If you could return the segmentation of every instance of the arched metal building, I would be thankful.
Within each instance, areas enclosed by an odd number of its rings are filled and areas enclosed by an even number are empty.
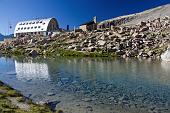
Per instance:
[[[17,23],[16,28],[15,26],[14,37],[18,37],[22,36],[20,37],[27,35],[41,35],[46,36],[59,29],[59,26],[57,20],[54,18],[49,18],[45,19],[39,19],[27,21],[25,21]]]

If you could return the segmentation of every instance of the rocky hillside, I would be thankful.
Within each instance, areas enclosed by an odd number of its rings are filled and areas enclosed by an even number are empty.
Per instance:
[[[167,16],[170,16],[170,4],[166,4],[168,5],[165,5],[151,9],[147,10],[143,12],[138,13],[124,16],[122,16],[115,18],[103,21],[99,24],[102,24],[100,25],[108,23],[109,22],[114,24],[115,25],[133,25],[137,24],[141,21],[154,20],[152,19],[159,18]]]
[[[47,38],[41,37],[36,37],[28,36],[21,38],[17,38],[10,42],[6,42],[0,45],[0,50],[2,54],[19,54],[24,55],[22,54],[31,55],[61,55],[65,56],[68,55],[77,56],[81,55],[86,56],[91,56],[91,52],[94,53],[96,57],[96,54],[100,56],[110,56],[131,57],[154,58],[160,58],[161,54],[165,51],[167,47],[170,43],[170,19],[169,15],[164,17],[158,18],[148,21],[142,21],[135,25],[129,26],[116,26],[111,28],[113,29],[108,29],[98,30],[91,32],[63,32],[52,37]]]

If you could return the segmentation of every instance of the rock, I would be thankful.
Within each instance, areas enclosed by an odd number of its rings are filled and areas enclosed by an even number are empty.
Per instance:
[[[124,43],[121,43],[117,45],[117,47],[119,50],[123,50],[124,48]]]
[[[38,54],[39,53],[35,50],[31,50],[31,53],[30,51],[29,56],[37,56]]]
[[[61,81],[69,81],[69,78],[65,77],[67,78],[61,78]]]
[[[71,45],[67,48],[70,49],[76,49],[74,48],[78,46],[74,44],[72,45]]]
[[[110,97],[110,98],[108,99],[112,101],[116,99],[114,97]]]
[[[121,39],[120,38],[116,38],[115,37],[114,42],[121,42]]]
[[[143,27],[141,26],[146,26],[147,23],[145,21],[141,21],[140,26]]]
[[[36,40],[35,39],[31,39],[29,42],[29,44],[32,44],[36,42]]]
[[[51,109],[53,111],[57,110],[56,109],[57,104],[58,104],[62,101],[54,101],[50,102],[47,102],[47,104]]]
[[[107,37],[108,36],[112,34],[111,32],[106,32]]]
[[[93,52],[97,49],[93,46],[89,47],[86,49],[90,52]]]
[[[94,44],[93,43],[89,43],[88,46],[89,47],[93,46]]]
[[[99,38],[102,40],[105,40],[106,36],[105,38],[105,35],[103,35]]]
[[[97,41],[93,38],[91,39],[89,39],[88,42],[91,43],[95,43]]]
[[[103,46],[106,44],[106,41],[100,40],[98,41],[98,45]]]
[[[128,40],[127,44],[125,45],[128,47],[132,47],[132,42]]]
[[[125,57],[135,57],[137,55],[137,51],[126,51]]]
[[[113,34],[108,36],[110,38],[108,39],[120,38],[122,37],[119,33],[113,32]]]
[[[116,47],[112,47],[114,48],[108,49],[113,52],[119,51],[118,50],[118,48]]]
[[[142,57],[145,57],[146,58],[150,56],[146,53],[142,52],[141,51],[138,55]]]
[[[144,38],[146,36],[142,33],[134,33],[132,36],[136,38]]]
[[[152,51],[150,51],[146,54],[148,54],[148,56],[153,56],[154,52]]]
[[[68,44],[72,44],[76,42],[74,39],[70,39],[72,40],[68,40],[66,43]]]
[[[47,96],[54,96],[56,94],[52,93],[47,93]]]
[[[44,105],[48,102],[40,101],[39,102],[35,102],[37,103],[35,104]]]
[[[148,31],[150,29],[148,28],[150,27],[146,26],[142,28],[141,27],[140,32]]]
[[[83,99],[82,100],[82,101],[87,102],[91,102],[93,100],[90,98],[85,98]]]
[[[79,51],[81,50],[81,47],[80,46],[76,46],[74,49],[74,50]]]
[[[119,56],[124,55],[126,53],[123,51],[119,50],[115,52],[117,53],[116,54]]]
[[[76,104],[76,106],[80,106],[80,104]]]
[[[93,110],[92,106],[88,106],[86,107],[88,111],[93,111]]]

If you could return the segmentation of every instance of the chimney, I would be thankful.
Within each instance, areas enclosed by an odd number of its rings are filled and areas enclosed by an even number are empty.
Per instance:
[[[67,25],[67,31],[69,31],[69,25]]]
[[[97,23],[97,17],[96,16],[94,17],[93,18],[94,23]]]

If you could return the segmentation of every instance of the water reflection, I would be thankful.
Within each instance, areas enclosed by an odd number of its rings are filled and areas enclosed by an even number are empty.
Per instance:
[[[31,61],[32,62],[21,62],[15,61],[15,69],[17,74],[16,75],[17,79],[20,80],[29,80],[34,79],[32,80],[39,79],[47,79],[51,78],[49,76],[48,68],[47,64],[43,63],[35,63]]]
[[[165,72],[165,74],[166,72],[170,78],[170,75],[168,73],[170,73],[170,62],[162,61],[161,64],[162,67]]]
[[[95,98],[98,100],[102,101],[106,104],[110,103],[115,104],[112,100],[108,99],[111,97],[115,99],[117,103],[121,102],[121,98],[125,96],[127,97],[126,102],[130,104],[140,105],[140,102],[146,106],[150,105],[151,106],[156,105],[161,107],[166,101],[166,105],[169,105],[170,101],[170,63],[167,63],[154,60],[123,59],[94,58],[70,58],[58,57],[54,59],[44,59],[40,58],[32,59],[19,59],[14,62],[15,65],[11,65],[11,61],[9,62],[4,59],[0,59],[0,73],[4,70],[1,66],[6,66],[7,72],[11,69],[15,67],[16,75],[12,75],[17,78],[11,78],[8,73],[4,76],[0,75],[0,79],[6,82],[17,89],[21,91],[26,95],[30,95],[31,93],[31,98],[38,101],[49,97],[48,92],[56,94],[62,91],[66,94],[70,94],[72,93],[77,94],[81,93],[82,98],[86,97]]]
[[[1,74],[8,73],[9,74],[13,72],[14,70],[15,72],[15,67],[14,60],[10,58],[6,58],[2,57],[1,59],[0,57],[0,74],[3,73]]]
[[[115,59],[87,58],[61,58],[60,56],[60,58],[49,60],[48,61],[49,72],[53,80],[56,80],[58,76],[56,76],[62,74],[63,78],[65,76],[77,76],[84,80],[98,81],[96,80],[107,82],[120,82],[118,83],[123,82],[123,84],[132,82],[137,84],[142,83],[140,84],[148,83],[170,85],[170,76],[166,75],[170,75],[170,71],[165,72],[160,61],[145,60],[129,59]]]
[[[78,77],[82,79],[82,80],[99,81],[107,82],[107,83],[111,82],[127,84],[131,84],[132,82],[135,84],[139,84],[139,83],[143,84],[148,83],[170,85],[170,63],[157,61],[148,60],[126,59],[111,59],[103,58],[105,59],[97,58],[65,58],[59,57],[55,59],[26,59],[28,58],[17,60],[1,58],[0,61],[0,73],[6,72],[7,74],[13,72],[14,74],[16,70],[16,78],[19,80],[28,80],[32,79],[33,80],[42,79],[46,80],[49,79],[55,81],[58,79],[58,76],[67,77]]]

